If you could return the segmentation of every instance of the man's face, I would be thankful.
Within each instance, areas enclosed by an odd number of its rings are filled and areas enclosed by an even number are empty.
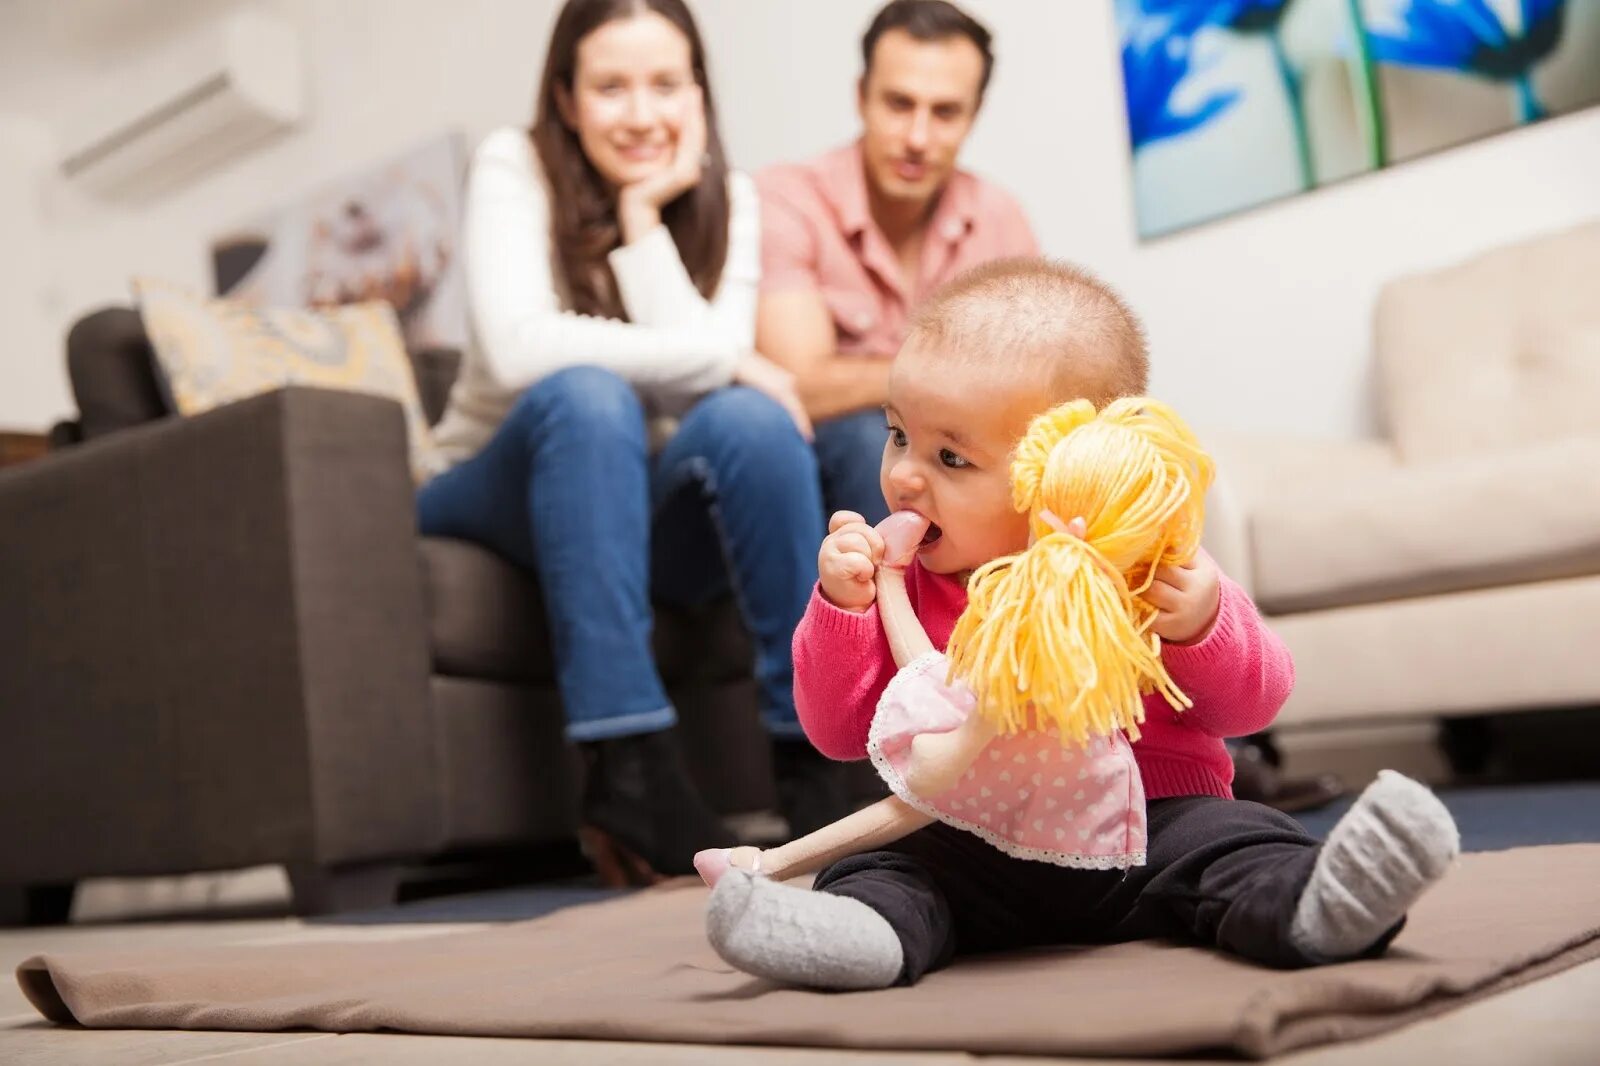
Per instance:
[[[878,196],[892,201],[926,204],[942,190],[955,166],[960,147],[970,131],[979,107],[984,58],[975,43],[960,34],[935,41],[920,41],[901,29],[884,33],[876,43],[869,71],[860,84],[858,105],[863,125],[863,152],[867,179]]]

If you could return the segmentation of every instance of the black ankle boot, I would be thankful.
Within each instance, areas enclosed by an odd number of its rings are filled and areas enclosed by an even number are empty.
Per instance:
[[[688,775],[672,729],[579,744],[585,766],[585,783],[580,812],[580,840],[607,884],[639,884],[693,872],[692,858],[698,849],[733,846],[736,838],[708,807]]]
[[[852,811],[845,775],[845,764],[829,759],[815,750],[808,741],[783,739],[773,741],[773,762],[780,811],[789,824],[791,837],[798,838],[841,818]]]

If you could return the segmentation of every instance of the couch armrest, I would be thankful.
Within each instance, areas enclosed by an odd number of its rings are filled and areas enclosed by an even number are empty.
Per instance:
[[[1258,563],[1252,519],[1265,501],[1347,485],[1394,470],[1399,463],[1395,450],[1387,441],[1305,438],[1279,434],[1208,434],[1203,441],[1217,463],[1216,479],[1207,500],[1205,547],[1224,571],[1254,596]]]
[[[127,430],[0,475],[0,754],[0,880],[64,880],[93,874],[166,872],[273,862],[329,865],[424,854],[442,839],[437,763],[428,700],[429,665],[413,502],[401,411],[390,401],[349,393],[291,387],[200,415]]]

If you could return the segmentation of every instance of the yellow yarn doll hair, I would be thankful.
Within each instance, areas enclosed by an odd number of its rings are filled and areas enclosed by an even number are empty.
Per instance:
[[[1014,453],[1011,474],[1014,506],[1028,515],[1033,542],[1025,552],[992,561],[975,572],[969,584],[969,602],[948,644],[951,672],[981,694],[979,710],[999,732],[1056,728],[1063,742],[1081,744],[1121,729],[1137,740],[1145,693],[1158,691],[1177,709],[1191,705],[1163,668],[1159,638],[1149,631],[1157,611],[1141,598],[1161,564],[1189,562],[1199,547],[1205,497],[1214,466],[1184,422],[1168,406],[1144,397],[1115,399],[1098,412],[1087,399],[1063,404],[1035,418]],[[1064,532],[1064,524],[1081,515],[1088,526],[1083,540]]]

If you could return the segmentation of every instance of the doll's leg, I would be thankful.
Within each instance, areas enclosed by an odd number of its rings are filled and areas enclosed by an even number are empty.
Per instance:
[[[886,848],[929,825],[933,820],[896,797],[890,796],[790,842],[764,851],[750,846],[703,851],[695,856],[694,865],[708,886],[714,887],[724,872],[731,867],[751,873],[759,873],[780,881],[815,872],[846,857]]]
[[[1399,931],[1406,909],[1445,872],[1458,849],[1458,836],[1448,813],[1424,786],[1387,771],[1362,795],[1321,846],[1290,816],[1259,804],[1196,796],[1152,801],[1149,808],[1149,859],[1147,867],[1132,872],[1119,893],[1127,907],[1114,937],[1160,936],[1193,939],[1268,965],[1298,967],[1380,953]]]

